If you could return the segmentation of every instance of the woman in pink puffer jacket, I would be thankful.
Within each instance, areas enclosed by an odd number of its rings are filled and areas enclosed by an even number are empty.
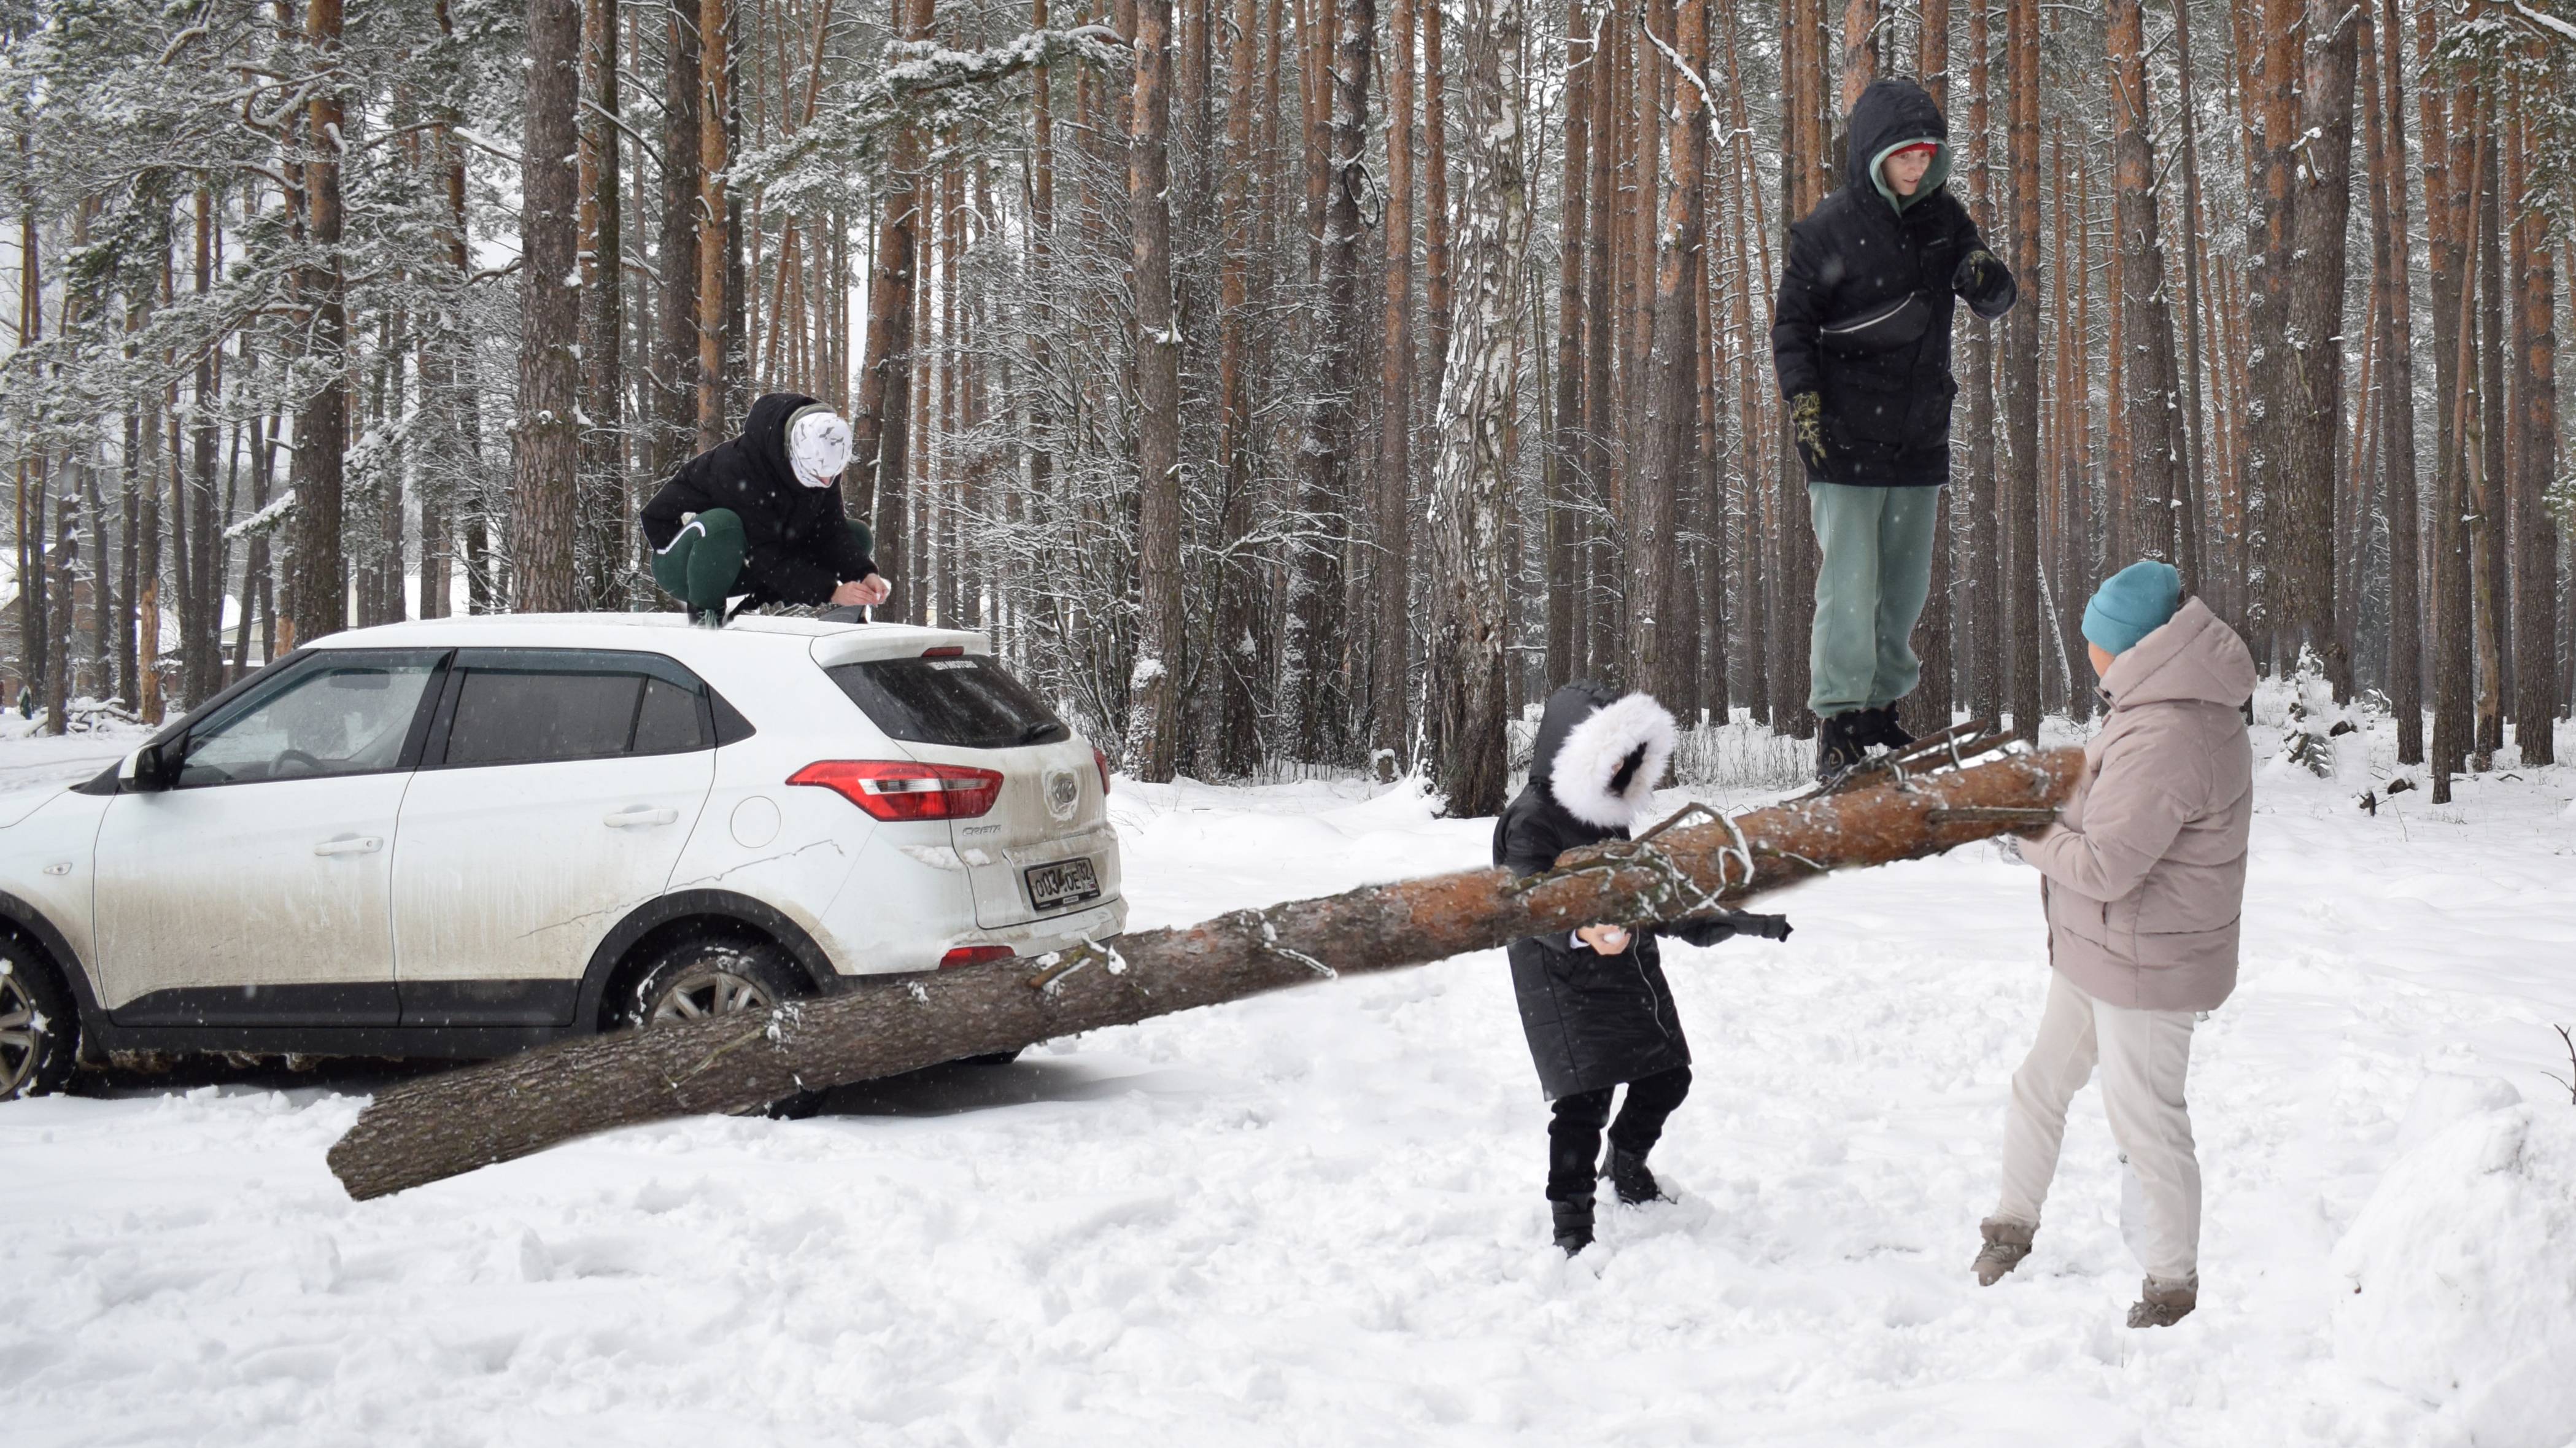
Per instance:
[[[2168,564],[2142,560],[2106,581],[2086,609],[2084,630],[2111,712],[2086,751],[2088,771],[2053,825],[2019,851],[2041,873],[2053,975],[2037,1041],[2013,1080],[1999,1206],[1985,1222],[1976,1275],[1991,1286],[2028,1255],[2057,1159],[2069,1103],[2099,1062],[2106,1114],[2144,1207],[2136,1241],[2147,1278],[2127,1321],[2134,1327],[2169,1325],[2196,1307],[2200,1177],[2184,1093],[2195,1014],[2216,1009],[2234,990],[2251,812],[2252,759],[2243,710],[2258,676],[2243,640],[2197,599],[2181,603],[2179,575]]]

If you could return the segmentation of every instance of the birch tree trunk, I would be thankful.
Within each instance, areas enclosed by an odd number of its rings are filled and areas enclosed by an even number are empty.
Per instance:
[[[372,1102],[328,1157],[352,1197],[370,1199],[530,1154],[594,1132],[686,1115],[746,1109],[802,1091],[870,1079],[1354,973],[1399,969],[1592,923],[1665,921],[1740,902],[1832,870],[1922,857],[2029,824],[2029,811],[2054,809],[2076,782],[2084,757],[2070,748],[1915,778],[1908,789],[1882,787],[1772,807],[1724,821],[1668,830],[1645,848],[1623,841],[1568,852],[1550,874],[1521,881],[1493,868],[1359,888],[1337,896],[1236,911],[1190,927],[1141,931],[1049,956],[894,978],[759,1016],[718,1016],[565,1043],[389,1088]],[[1469,0],[1465,10],[1515,58],[1520,0]],[[1479,150],[1493,131],[1473,126]]]
[[[1506,502],[1510,481],[1507,435],[1517,404],[1516,387],[1529,312],[1522,295],[1529,222],[1524,155],[1524,0],[1468,0],[1462,31],[1467,216],[1456,250],[1465,305],[1454,310],[1438,416],[1440,442],[1428,524],[1432,538],[1431,705],[1438,782],[1452,816],[1494,815],[1503,805],[1509,760],[1505,746],[1507,610]]]

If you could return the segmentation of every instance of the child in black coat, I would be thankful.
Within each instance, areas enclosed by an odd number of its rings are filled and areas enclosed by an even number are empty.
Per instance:
[[[1621,1202],[1637,1205],[1661,1196],[1644,1160],[1688,1090],[1690,1055],[1659,960],[1655,936],[1667,932],[1695,945],[1712,945],[1741,932],[1784,941],[1791,930],[1784,917],[1723,912],[1633,931],[1612,924],[1515,941],[1508,950],[1520,1015],[1543,1091],[1553,1104],[1547,1185],[1556,1244],[1572,1256],[1591,1243],[1597,1176],[1608,1175]],[[1671,715],[1644,693],[1622,696],[1598,684],[1577,681],[1552,694],[1542,715],[1528,783],[1497,820],[1494,860],[1523,877],[1546,870],[1569,848],[1628,837],[1672,757],[1678,734]],[[1622,1082],[1629,1086],[1625,1106],[1611,1122],[1612,1094]],[[1611,1143],[1607,1166],[1597,1165],[1604,1125]]]

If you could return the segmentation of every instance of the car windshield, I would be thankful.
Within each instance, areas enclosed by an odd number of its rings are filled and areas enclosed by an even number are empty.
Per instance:
[[[987,657],[961,655],[891,659],[832,666],[826,671],[869,719],[894,740],[973,748],[1002,748],[1058,742],[1070,737],[1070,730],[1023,685]]]

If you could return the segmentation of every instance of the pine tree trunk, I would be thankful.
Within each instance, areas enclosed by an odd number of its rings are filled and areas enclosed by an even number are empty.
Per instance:
[[[2017,305],[2006,318],[2005,421],[2011,455],[2005,490],[2004,527],[2009,566],[2006,603],[2013,663],[2010,700],[2014,731],[2023,740],[2036,742],[2040,725],[2040,618],[2037,512],[2038,497],[2039,307]],[[2041,264],[2039,157],[2040,45],[2038,0],[2008,0],[2005,51],[2008,61],[2007,154],[2011,174],[2010,265],[2017,276],[2038,278]]]
[[[1180,566],[1179,339],[1174,322],[1167,188],[1171,95],[1171,0],[1139,0],[1136,11],[1134,87],[1130,103],[1129,199],[1137,344],[1140,603],[1137,654],[1130,681],[1129,765],[1142,780],[1169,782],[1177,766],[1179,740],[1179,671],[1183,624]]]
[[[1582,582],[1582,500],[1590,496],[1592,451],[1585,426],[1587,372],[1584,291],[1589,210],[1592,92],[1602,55],[1591,28],[1602,22],[1586,14],[1584,0],[1567,0],[1562,172],[1559,195],[1559,235],[1552,488],[1546,512],[1547,567],[1545,681],[1550,690],[1576,676],[1581,655],[1577,601]]]
[[[1246,350],[1252,308],[1251,291],[1258,241],[1252,203],[1252,180],[1258,168],[1254,132],[1260,27],[1256,0],[1234,0],[1227,69],[1230,89],[1217,221],[1224,235],[1220,282],[1218,399],[1219,413],[1218,465],[1222,469],[1226,552],[1218,582],[1219,596],[1211,659],[1219,692],[1217,749],[1220,771],[1235,778],[1248,775],[1259,765],[1259,732],[1253,685],[1259,659],[1253,643],[1259,582],[1255,558],[1247,551],[1256,511],[1253,453],[1256,441]]]
[[[1658,136],[1673,183],[1667,188],[1657,252],[1652,328],[1646,365],[1649,392],[1642,466],[1636,480],[1631,515],[1627,677],[1633,685],[1686,708],[1679,667],[1684,653],[1695,645],[1678,632],[1680,609],[1679,487],[1695,419],[1698,340],[1693,325],[1691,261],[1702,243],[1701,190],[1693,182],[1703,171],[1706,140],[1703,95],[1692,79],[1706,75],[1708,53],[1707,0],[1680,0],[1675,8],[1673,49],[1689,73],[1676,84]],[[1655,72],[1674,73],[1672,57],[1658,46],[1647,62]]]
[[[529,59],[523,147],[523,314],[519,355],[518,416],[514,436],[512,608],[528,612],[567,612],[580,604],[574,539],[579,455],[578,179],[573,156],[577,148],[582,8],[579,0],[528,0]]]
[[[1374,0],[1346,0],[1337,6],[1338,34],[1329,37],[1339,52],[1318,85],[1331,101],[1330,156],[1323,235],[1317,393],[1309,406],[1300,447],[1304,506],[1310,525],[1334,535],[1311,541],[1302,553],[1295,606],[1300,663],[1292,696],[1301,712],[1298,751],[1308,761],[1322,760],[1338,738],[1348,637],[1341,542],[1350,513],[1349,459],[1357,432],[1354,403],[1360,386],[1362,193],[1366,187],[1367,103],[1375,24]]]
[[[652,468],[657,478],[668,478],[695,450],[700,262],[697,223],[701,177],[700,166],[704,43],[698,27],[697,0],[663,0],[667,7],[662,143],[659,156],[662,190],[657,253],[657,345],[648,374],[657,405]]]
[[[339,74],[342,13],[340,0],[308,0],[304,33],[308,62],[321,77],[306,107],[304,176],[307,240],[322,259],[304,271],[303,285],[312,320],[304,335],[325,379],[300,408],[292,465],[297,502],[293,515],[289,613],[297,645],[306,644],[346,627],[345,571],[341,539],[344,455],[347,444],[348,395],[345,353],[348,341],[344,269],[338,256],[344,225],[339,156],[343,113]],[[185,528],[185,510],[171,520],[174,532]],[[183,577],[180,592],[190,592]]]
[[[1379,446],[1370,491],[1374,551],[1369,568],[1373,620],[1370,671],[1370,749],[1379,779],[1390,779],[1404,767],[1409,742],[1407,648],[1411,628],[1409,478],[1411,464],[1413,364],[1412,308],[1414,59],[1416,6],[1413,0],[1390,0],[1390,47],[1386,62],[1388,123],[1386,180],[1382,193],[1383,258],[1379,393]]]
[[[2476,448],[2467,477],[2466,501],[2477,669],[2472,767],[2483,772],[2503,745],[2503,700],[2510,671],[2507,562],[2502,507],[2505,482],[2506,404],[2505,277],[2502,259],[2501,103],[2492,78],[2482,90],[2479,168],[2485,183],[2471,194],[2478,271],[2477,362],[2480,374]]]
[[[2397,0],[2383,0],[2383,25],[2359,32],[2367,105],[2374,288],[2378,295],[2378,331],[2384,382],[2380,433],[2371,441],[2384,473],[2383,510],[2388,531],[2388,644],[2383,680],[2397,725],[2397,757],[2400,764],[2421,764],[2424,756],[2421,650],[2421,592],[2409,254],[2404,131],[2402,31]]]
[[[2556,279],[2546,216],[2517,185],[2513,220],[2518,321],[2515,352],[2518,368],[2514,421],[2519,431],[2512,503],[2517,677],[2512,709],[2514,736],[2524,767],[2553,764],[2557,653],[2558,531],[2543,496],[2557,476],[2559,446],[2555,350]],[[2535,126],[2526,99],[2517,92],[2514,147],[2519,154],[2532,148]]]
[[[2110,526],[2112,565],[2121,568],[2140,556],[2174,561],[2178,554],[2175,511],[2183,499],[2181,441],[2176,424],[2180,399],[2170,377],[2175,362],[2170,311],[2166,309],[2165,268],[2155,197],[2156,160],[2150,140],[2153,117],[2140,0],[2109,0],[2109,36],[2117,230],[2122,389],[2112,400],[2122,420],[2125,439],[2115,437],[2110,450],[2115,505]],[[2077,581],[2069,576],[2058,581],[2062,597],[2076,589]]]
[[[2075,783],[2083,755],[2068,748],[1919,778],[1909,790],[1882,787],[1747,813],[1731,823],[1677,827],[1656,838],[1652,856],[1620,843],[1567,852],[1554,875],[1534,885],[1492,868],[1357,889],[1338,896],[1233,912],[1192,927],[1135,932],[1057,955],[898,977],[764,1016],[722,1016],[564,1043],[392,1087],[379,1094],[329,1154],[330,1166],[354,1198],[378,1197],[533,1153],[594,1132],[687,1115],[749,1108],[803,1090],[879,1077],[1350,974],[1399,969],[1594,922],[1654,922],[1740,902],[1828,871],[1927,856],[2003,832],[2017,821],[1973,812],[2055,807]],[[1506,39],[1519,0],[1468,0],[1470,16],[1492,5],[1496,40]],[[1479,150],[1491,131],[1474,127]]]
[[[732,0],[698,0],[697,29],[701,46],[698,151],[696,330],[697,365],[694,374],[694,448],[700,452],[718,445],[727,436],[728,345],[731,319],[729,273],[734,251],[728,176],[733,60]]]
[[[2316,651],[2339,700],[2351,696],[2351,661],[2336,626],[2335,483],[2342,476],[2337,460],[2345,353],[2346,258],[2356,45],[2347,0],[2306,0],[2295,184],[2300,190],[2292,207],[2290,273],[2287,286],[2285,384],[2279,399],[2291,410],[2283,434],[2282,467],[2270,481],[2279,494],[2271,513],[2280,537],[2272,555],[2282,567],[2281,609],[2272,622],[2286,655],[2304,645]]]
[[[1523,57],[1526,24],[1523,0],[1467,0],[1463,36],[1465,74],[1467,223],[1458,248],[1468,305],[1454,317],[1438,415],[1440,441],[1428,519],[1431,531],[1430,725],[1438,752],[1437,781],[1452,817],[1498,813],[1504,802],[1509,758],[1504,739],[1508,634],[1506,521],[1511,462],[1508,429],[1517,407],[1517,380],[1530,314],[1523,300],[1523,259],[1528,239]]]
[[[2001,564],[2001,477],[1998,465],[1993,323],[1971,315],[1967,321],[1965,400],[1968,440],[1968,489],[1963,501],[1967,523],[1965,582],[1956,629],[1967,637],[1965,708],[1974,718],[1997,719],[2002,707],[2003,598]],[[1992,154],[1991,5],[1971,0],[1968,21],[1970,119],[1965,173],[1971,213],[1985,230],[2001,234],[2007,229],[1996,205]]]
[[[581,527],[590,535],[584,591],[588,608],[612,609],[625,607],[629,576],[635,564],[629,524],[642,500],[629,495],[623,407],[624,295],[621,196],[621,84],[617,53],[617,7],[613,0],[583,0],[582,93],[596,109],[582,112],[583,339],[581,357],[586,485]]]

